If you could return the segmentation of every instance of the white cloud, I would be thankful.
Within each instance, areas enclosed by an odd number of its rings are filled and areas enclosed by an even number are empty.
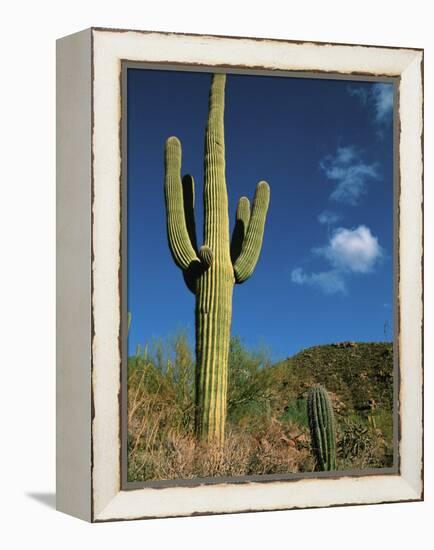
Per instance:
[[[318,215],[318,220],[320,224],[325,224],[330,225],[334,224],[341,219],[340,215],[334,212],[326,210],[325,210]]]
[[[315,249],[315,252],[319,253],[328,259],[333,267],[342,271],[349,271],[361,273],[368,273],[372,270],[383,254],[377,238],[373,236],[369,228],[363,225],[361,225],[355,229],[350,229],[340,228],[334,231],[327,246],[322,248]]]
[[[302,284],[306,283],[309,278],[309,276],[305,274],[302,268],[296,268],[292,270],[291,275],[291,281],[297,284]]]
[[[377,122],[382,123],[387,123],[391,121],[391,117],[393,106],[394,93],[392,84],[377,83],[372,87],[371,94],[371,99],[373,103],[375,108],[376,118]]]
[[[380,125],[385,124],[390,124],[392,120],[394,93],[393,85],[386,83],[375,83],[369,87],[349,85],[347,88],[349,94],[358,98],[363,105],[368,105],[372,110],[375,116],[374,122]]]
[[[368,100],[369,94],[367,88],[363,87],[357,87],[352,85],[348,85],[347,89],[349,94],[356,97],[360,100],[362,104],[366,104]]]
[[[354,161],[357,157],[356,147],[352,146],[345,147],[338,147],[335,157],[335,162],[340,165],[348,165]]]
[[[362,161],[360,152],[352,145],[347,147],[339,147],[334,155],[328,155],[320,162],[320,166],[328,179],[335,183],[335,187],[330,196],[332,200],[353,205],[357,205],[360,199],[366,192],[368,181],[374,179],[379,179],[378,169],[376,163],[368,164]]]
[[[301,285],[305,284],[319,288],[326,294],[338,294],[336,293],[346,294],[347,291],[344,279],[341,273],[337,270],[333,270],[316,273],[312,273],[308,274],[303,271],[302,268],[295,268],[291,274],[291,279],[293,283]]]
[[[314,253],[325,258],[329,264],[329,269],[318,272],[307,273],[300,267],[293,269],[291,273],[291,281],[296,284],[317,287],[327,294],[347,294],[347,287],[346,280],[352,273],[365,274],[372,272],[374,268],[383,256],[383,251],[376,238],[367,226],[361,225],[355,229],[338,228],[334,231],[326,246],[314,249]]]

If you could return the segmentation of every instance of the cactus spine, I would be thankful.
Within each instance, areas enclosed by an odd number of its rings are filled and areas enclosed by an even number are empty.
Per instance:
[[[175,263],[182,270],[187,287],[196,295],[195,317],[196,333],[196,414],[195,427],[198,438],[210,442],[223,443],[224,438],[227,398],[228,359],[232,310],[232,296],[234,283],[243,283],[252,274],[260,254],[269,199],[269,186],[264,180],[258,183],[251,213],[249,200],[245,197],[240,198],[236,214],[236,221],[231,244],[229,238],[228,202],[225,174],[224,108],[226,75],[214,74],[212,80],[209,98],[209,109],[205,140],[204,163],[204,245],[197,248],[194,211],[194,180],[189,174],[181,178],[181,143],[176,137],[167,138],[165,150],[165,197],[167,216],[167,229],[169,245]]]
[[[333,410],[329,396],[326,390],[321,385],[315,385],[309,389],[307,405],[309,426],[310,430],[312,450],[316,461],[316,469],[322,471],[331,471],[336,469],[336,439],[334,415]]]

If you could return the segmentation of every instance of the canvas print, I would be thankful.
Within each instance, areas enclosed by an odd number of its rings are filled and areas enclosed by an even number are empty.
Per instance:
[[[128,482],[145,483],[157,481],[290,478],[296,474],[385,472],[396,467],[396,366],[394,275],[394,153],[394,83],[386,81],[252,74],[217,73],[128,66],[122,95],[127,109],[124,123],[126,171],[124,187],[127,214],[124,229],[126,236],[125,311],[128,316],[126,371],[126,464]]]

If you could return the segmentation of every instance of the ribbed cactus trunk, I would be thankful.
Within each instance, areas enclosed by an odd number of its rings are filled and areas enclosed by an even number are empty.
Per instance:
[[[336,470],[336,439],[334,415],[332,405],[327,391],[321,385],[315,385],[309,389],[307,407],[312,449],[316,463],[316,469],[320,471],[331,471]]]
[[[225,174],[224,119],[225,75],[216,75],[213,79],[210,95],[208,121],[205,140],[204,181],[204,244],[212,251],[213,259],[210,268],[202,273],[197,280],[196,301],[196,358],[198,367],[196,382],[196,431],[198,436],[223,442],[225,425],[228,370],[228,358],[232,312],[232,296],[235,277],[230,256],[228,202]]]
[[[215,443],[222,444],[224,440],[227,399],[228,360],[232,311],[232,296],[234,284],[243,282],[251,275],[257,262],[262,244],[265,221],[269,200],[269,187],[265,181],[258,184],[251,216],[249,200],[243,196],[239,201],[232,243],[229,239],[228,201],[225,172],[224,115],[225,87],[226,75],[213,75],[209,99],[209,110],[205,141],[203,206],[204,204],[204,245],[197,249],[194,213],[194,179],[188,175],[181,180],[181,146],[178,138],[172,137],[166,141],[166,166],[165,189],[169,246],[176,264],[182,269],[187,286],[196,296],[195,316],[196,320],[196,434],[200,439]]]

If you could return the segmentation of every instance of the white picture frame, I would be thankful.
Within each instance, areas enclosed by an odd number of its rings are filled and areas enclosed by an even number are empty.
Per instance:
[[[423,360],[422,347],[423,311],[423,51],[419,49],[319,43],[92,28],[58,40],[57,47],[57,469],[57,506],[59,510],[91,522],[359,504],[423,500]],[[122,212],[121,196],[122,162],[121,122],[122,116],[121,78],[124,61],[159,65],[262,72],[285,72],[295,76],[314,73],[319,78],[337,77],[351,79],[393,77],[397,82],[399,139],[398,144],[399,180],[396,211],[400,214],[396,228],[398,257],[396,279],[399,304],[397,324],[399,388],[399,465],[395,473],[355,476],[303,476],[288,480],[233,482],[169,487],[124,489],[121,476],[122,444],[121,402],[122,398],[121,240]]]

